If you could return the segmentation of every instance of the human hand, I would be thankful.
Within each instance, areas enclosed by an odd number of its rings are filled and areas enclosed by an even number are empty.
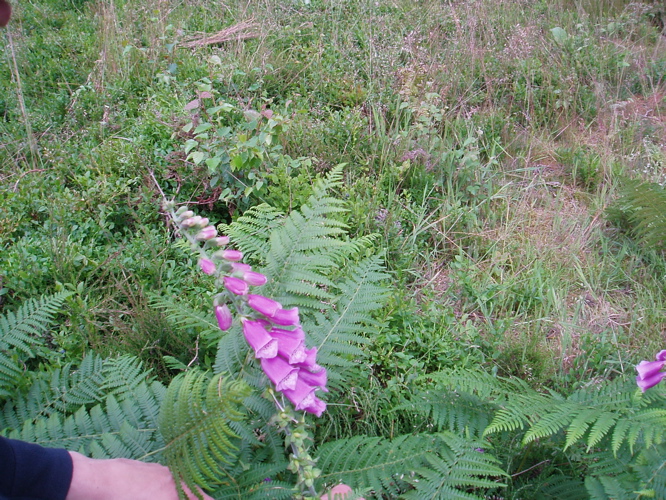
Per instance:
[[[178,493],[175,482],[168,467],[154,463],[146,463],[134,460],[122,459],[114,459],[104,460],[92,459],[75,452],[69,452],[73,463],[73,477],[66,500],[178,500]],[[188,500],[193,500],[197,498],[187,487],[182,485]],[[211,496],[201,493],[204,500],[213,500]]]
[[[343,499],[352,492],[352,488],[344,484],[340,484],[332,488],[329,493],[322,496],[320,500],[330,500]],[[360,498],[357,500],[365,500],[364,498]]]

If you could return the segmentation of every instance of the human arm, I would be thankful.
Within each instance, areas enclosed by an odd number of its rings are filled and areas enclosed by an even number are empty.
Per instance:
[[[168,467],[154,463],[147,463],[125,459],[110,459],[104,460],[92,459],[75,452],[70,452],[73,465],[73,474],[70,489],[65,500],[178,500],[178,494],[175,482]],[[198,498],[184,486],[188,500],[193,500]],[[210,496],[203,494],[203,500],[213,500]]]
[[[64,499],[67,493],[72,476],[72,460],[66,450],[44,448],[37,445],[0,437],[0,463],[2,467],[0,475],[0,498],[10,498],[17,497],[49,500],[53,499],[60,500]]]
[[[32,444],[0,437],[0,498],[26,498],[40,500],[178,500],[178,494],[176,485],[168,468],[162,465],[125,459],[110,459],[104,460],[92,459],[75,452],[69,452],[63,449],[51,449]],[[184,488],[190,500],[197,498],[188,489]],[[204,500],[213,500],[207,495],[203,494]]]

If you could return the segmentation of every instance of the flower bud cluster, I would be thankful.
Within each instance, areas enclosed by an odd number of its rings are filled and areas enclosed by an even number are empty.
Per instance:
[[[294,404],[295,408],[320,416],[326,408],[326,403],[315,396],[315,391],[320,389],[326,392],[327,377],[326,370],[316,363],[316,348],[307,349],[305,345],[305,334],[301,328],[298,308],[284,309],[280,303],[265,296],[250,293],[250,287],[260,287],[268,281],[266,276],[252,270],[251,266],[240,262],[243,257],[241,252],[224,248],[230,243],[228,236],[218,236],[216,228],[209,224],[209,220],[196,215],[184,206],[171,215],[195,250],[200,253],[199,266],[204,273],[216,277],[218,284],[225,289],[214,298],[214,312],[220,329],[226,331],[232,326],[234,318],[230,305],[239,313],[245,339],[252,348],[264,372],[279,391]],[[210,256],[207,252],[208,248],[213,252]]]
[[[306,492],[310,492],[310,496],[300,497],[297,498],[319,498],[314,493],[314,482],[321,474],[321,470],[316,467],[316,460],[314,460],[308,451],[307,441],[311,440],[307,425],[302,417],[297,420],[291,411],[286,409],[279,412],[272,418],[271,422],[276,425],[279,430],[285,433],[285,444],[287,448],[291,448],[291,452],[289,456],[289,464],[288,469],[298,476],[298,486],[302,493]]]

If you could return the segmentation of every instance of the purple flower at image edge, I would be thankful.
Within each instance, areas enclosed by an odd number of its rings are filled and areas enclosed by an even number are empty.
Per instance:
[[[666,363],[666,350],[661,350],[656,356],[656,361],[642,361],[636,367],[638,374],[636,381],[640,389],[644,392],[658,384],[666,376],[666,372],[661,371]]]

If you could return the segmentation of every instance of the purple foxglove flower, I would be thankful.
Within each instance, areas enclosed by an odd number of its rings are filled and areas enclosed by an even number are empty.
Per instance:
[[[276,324],[284,326],[298,325],[300,321],[298,308],[295,307],[290,309],[280,309],[273,314],[269,318]]]
[[[215,253],[215,256],[222,259],[233,262],[242,260],[243,255],[240,251],[234,250],[222,250]]]
[[[199,259],[198,263],[201,269],[205,274],[210,275],[214,274],[216,270],[216,266],[214,262],[209,259],[205,258],[200,258],[202,259]]]
[[[233,293],[237,295],[246,295],[249,289],[248,284],[243,280],[235,277],[225,276],[223,279],[226,289]]]
[[[660,383],[662,379],[666,376],[666,372],[657,372],[652,374],[645,377],[637,376],[636,381],[639,388],[644,392],[649,389]],[[644,360],[642,363],[646,363]]]
[[[666,363],[666,350],[662,350],[655,356],[656,360],[651,362],[647,361],[642,361],[636,368],[638,375],[636,378],[637,384],[643,392],[659,383],[666,376],[666,372],[661,371]]]
[[[215,313],[217,320],[219,328],[224,331],[228,330],[231,326],[233,321],[233,317],[230,310],[226,304],[222,305],[215,306]]]
[[[216,237],[217,231],[213,225],[207,226],[195,235],[195,239],[199,241],[206,241]]]
[[[241,278],[245,281],[250,285],[255,286],[260,286],[264,285],[267,281],[267,277],[260,273],[251,271],[247,271],[242,274]]]
[[[299,379],[300,379],[309,385],[318,387],[325,392],[329,392],[326,387],[327,381],[327,373],[325,369],[320,370],[316,373],[311,372],[306,369],[301,369],[299,372]]]
[[[314,414],[319,418],[326,408],[326,404],[321,400],[315,396],[315,388],[298,379],[294,389],[286,389],[281,392],[294,404],[296,410],[303,410]]]
[[[268,377],[275,385],[276,390],[281,391],[288,389],[295,389],[298,377],[299,369],[290,365],[288,361],[278,355],[269,359],[261,359],[261,365],[263,370]]]
[[[248,294],[248,304],[251,308],[269,318],[273,316],[276,312],[282,308],[281,304],[278,302],[260,295]]]
[[[269,335],[262,323],[263,322],[245,319],[244,319],[242,321],[243,332],[247,342],[255,352],[255,357],[260,359],[267,358],[272,358],[277,356],[278,346],[278,341]]]
[[[200,228],[204,228],[209,225],[210,222],[208,218],[204,217],[202,219],[201,217],[197,224]]]
[[[317,416],[317,417],[321,417],[322,413],[326,410],[326,403],[320,399],[315,396],[310,404],[304,407],[304,411],[308,412]]]
[[[278,341],[278,354],[288,360],[291,364],[304,362],[307,357],[304,340],[304,332],[299,328],[292,331],[274,328],[269,331],[270,335]]]
[[[311,404],[312,400],[315,396],[315,392],[316,388],[306,383],[299,378],[298,378],[293,389],[287,389],[282,391],[285,396],[295,405],[296,410],[301,410],[305,406]]]
[[[663,368],[666,362],[662,361],[651,361],[653,362],[646,361],[642,361],[639,365],[635,366],[638,373],[638,378],[643,379],[651,378],[660,372]]]
[[[247,272],[252,270],[251,266],[247,264],[238,262],[235,262],[231,264],[232,273],[233,272],[237,272],[242,275],[242,273]]]
[[[306,369],[313,373],[316,373],[325,369],[316,363],[316,357],[317,349],[318,348],[314,347],[306,351],[306,358],[303,362],[295,363],[295,366]]]

